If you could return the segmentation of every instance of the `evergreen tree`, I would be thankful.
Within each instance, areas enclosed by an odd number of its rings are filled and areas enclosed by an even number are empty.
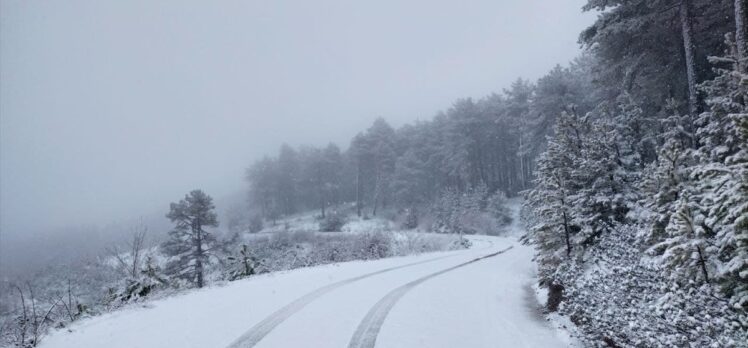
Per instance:
[[[692,175],[698,202],[705,217],[702,226],[713,238],[712,242],[721,263],[715,278],[735,307],[748,308],[748,231],[746,227],[748,212],[748,133],[748,75],[742,73],[736,46],[728,34],[727,46],[731,48],[724,57],[711,59],[717,66],[715,79],[704,83],[702,87],[709,110],[701,114],[697,121],[700,142],[698,162],[694,167]]]
[[[660,150],[657,161],[647,166],[642,175],[643,179],[639,187],[640,194],[642,198],[642,205],[650,211],[651,215],[648,219],[649,228],[641,235],[643,244],[648,245],[662,241],[666,237],[665,230],[670,221],[670,217],[675,210],[675,204],[679,200],[680,194],[686,187],[688,178],[687,168],[691,165],[686,152],[678,141],[670,138]]]
[[[395,167],[395,170],[392,181],[392,185],[395,201],[399,204],[406,207],[412,207],[417,205],[426,203],[429,196],[428,177],[430,174],[422,157],[419,157],[413,149],[408,149],[402,156],[398,157]]]
[[[170,212],[166,215],[175,225],[174,229],[169,232],[169,239],[161,245],[162,252],[171,258],[168,263],[165,270],[167,274],[186,280],[200,288],[204,286],[204,276],[205,268],[210,262],[209,258],[216,242],[214,235],[203,228],[208,227],[218,227],[218,222],[211,197],[200,190],[193,190],[177,203],[171,203]]]
[[[715,250],[710,240],[711,236],[703,226],[703,216],[699,214],[690,194],[686,193],[681,195],[675,207],[675,212],[671,218],[665,230],[666,237],[664,241],[653,246],[652,250],[662,255],[661,261],[668,269],[667,275],[674,281],[682,285],[709,283],[717,267],[714,256]]]
[[[277,187],[276,180],[278,179],[277,172],[277,161],[269,157],[265,157],[257,162],[247,169],[245,179],[249,182],[250,190],[250,200],[259,206],[261,211],[262,217],[267,218],[273,218],[279,210],[278,204],[279,198],[277,197],[275,187]]]
[[[664,110],[666,100],[673,97],[683,106],[690,106],[690,114],[695,116],[696,82],[710,78],[709,65],[705,57],[721,50],[722,44],[721,34],[731,30],[732,6],[730,0],[691,0],[685,1],[649,0],[588,0],[583,9],[587,11],[599,11],[600,15],[594,23],[580,34],[580,41],[597,57],[596,68],[600,83],[632,96],[648,114],[657,114]],[[689,109],[684,107],[677,111],[684,113]]]
[[[280,210],[283,215],[288,215],[296,213],[298,208],[298,198],[299,194],[298,185],[300,173],[300,166],[297,152],[287,144],[282,144],[277,161],[277,168],[275,186],[276,195],[278,199],[278,203]]]
[[[542,282],[549,283],[554,282],[554,274],[559,266],[563,261],[572,257],[572,253],[575,249],[572,243],[574,236],[580,229],[576,222],[571,203],[571,196],[575,193],[578,186],[574,181],[573,166],[581,152],[580,121],[575,114],[563,113],[555,127],[555,136],[549,139],[546,151],[537,159],[535,186],[527,195],[527,205],[531,208],[538,223],[530,227],[530,235],[538,251],[537,260],[540,266],[539,272]]]

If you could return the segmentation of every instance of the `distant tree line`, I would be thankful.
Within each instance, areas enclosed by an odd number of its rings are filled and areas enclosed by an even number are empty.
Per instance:
[[[418,122],[395,129],[382,118],[377,118],[369,128],[353,137],[346,150],[332,143],[324,147],[303,147],[296,149],[284,144],[276,156],[268,156],[253,163],[245,172],[252,204],[256,213],[269,220],[314,208],[324,217],[328,210],[345,202],[354,204],[358,216],[376,215],[383,209],[392,208],[398,210],[429,206],[447,192],[464,193],[484,185],[490,193],[500,191],[511,196],[531,187],[536,156],[545,149],[546,136],[550,134],[556,118],[568,105],[575,105],[579,112],[590,111],[594,105],[589,57],[581,57],[566,67],[558,66],[535,83],[519,79],[501,93],[493,94],[478,100],[460,99],[444,112],[440,112],[431,120]]]

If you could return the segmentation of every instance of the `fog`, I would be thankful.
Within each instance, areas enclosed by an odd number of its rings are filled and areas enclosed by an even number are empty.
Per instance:
[[[216,198],[235,196],[244,189],[243,171],[251,161],[277,150],[282,143],[319,145],[332,141],[346,147],[351,137],[381,115],[395,126],[421,119],[428,119],[458,98],[483,96],[506,87],[517,77],[536,79],[558,63],[572,60],[580,51],[576,36],[595,16],[579,14],[583,2],[527,0],[458,2],[454,1],[229,1],[218,3],[190,1],[136,1],[118,2],[84,1],[47,2],[1,1],[0,32],[0,263],[9,263],[10,250],[23,253],[33,240],[64,240],[63,231],[80,230],[79,226],[109,225],[137,217],[158,215],[192,188],[201,188]]]

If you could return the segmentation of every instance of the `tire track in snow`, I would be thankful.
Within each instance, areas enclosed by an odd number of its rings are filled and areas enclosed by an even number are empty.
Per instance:
[[[430,279],[440,275],[476,262],[499,255],[511,249],[512,246],[497,252],[483,256],[461,264],[431,274],[410,282],[393,290],[374,305],[366,315],[357,328],[347,348],[374,348],[378,334],[389,312],[399,300],[403,296],[414,287]]]
[[[344,280],[324,286],[302,296],[273,313],[255,325],[243,335],[230,344],[227,348],[246,348],[253,347],[275,328],[288,318],[302,309],[307,305],[316,299],[337,288],[370,277],[395,270],[461,255],[458,252],[453,255],[449,255],[403,265],[392,267]]]

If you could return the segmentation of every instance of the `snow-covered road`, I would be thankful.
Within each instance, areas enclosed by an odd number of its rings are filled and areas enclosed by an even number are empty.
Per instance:
[[[66,330],[56,332],[43,341],[41,347],[121,347],[125,348],[152,347],[461,347],[565,347],[569,342],[536,317],[529,288],[534,276],[531,248],[522,245],[513,237],[474,236],[472,249],[372,261],[344,263],[258,276],[250,279],[195,291],[83,321]]]

